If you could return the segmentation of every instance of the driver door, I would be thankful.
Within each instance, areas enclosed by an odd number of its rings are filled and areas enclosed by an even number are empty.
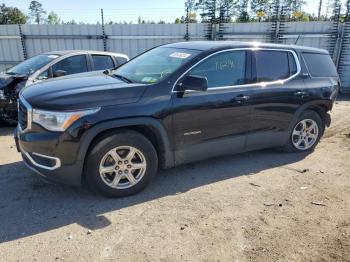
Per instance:
[[[247,50],[229,50],[223,51],[208,57],[194,67],[184,76],[189,75],[202,76],[207,78],[208,82],[208,90],[201,92],[174,92],[172,96],[173,118],[173,126],[175,157],[176,164],[184,163],[221,155],[234,153],[244,151],[247,134],[250,128],[250,115],[251,107],[249,102],[249,98],[251,94],[250,79],[251,81],[251,53]],[[181,78],[176,84],[181,84]]]

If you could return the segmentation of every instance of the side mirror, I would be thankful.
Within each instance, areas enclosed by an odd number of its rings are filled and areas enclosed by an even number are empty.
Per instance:
[[[208,81],[206,77],[193,75],[187,75],[189,76],[184,77],[180,83],[178,84],[180,92],[181,91],[206,91],[208,88]]]
[[[59,77],[67,75],[67,72],[63,70],[57,70],[53,73],[53,77]]]

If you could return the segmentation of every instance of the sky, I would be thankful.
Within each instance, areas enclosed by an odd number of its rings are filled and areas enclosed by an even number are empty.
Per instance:
[[[174,22],[176,18],[185,15],[184,6],[185,0],[101,0],[38,0],[43,4],[43,8],[47,11],[55,11],[63,21],[70,21],[73,19],[78,22],[95,23],[100,20],[100,8],[104,9],[105,22],[113,21],[116,22],[124,21],[136,23],[139,16],[143,19],[141,20],[158,22],[160,20],[167,22]],[[28,13],[28,8],[31,0],[0,0],[0,3],[5,3],[6,5],[15,6],[26,13]],[[306,12],[317,14],[317,8],[319,0],[306,0],[307,4],[304,8]],[[323,0],[324,5],[331,0]]]

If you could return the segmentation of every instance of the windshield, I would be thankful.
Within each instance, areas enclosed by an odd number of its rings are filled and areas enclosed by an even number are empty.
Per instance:
[[[57,55],[39,55],[31,58],[13,67],[6,72],[8,74],[13,74],[24,75],[31,74],[38,70],[50,62],[54,59],[58,57]]]
[[[133,82],[140,83],[144,83],[151,84],[156,83],[160,81],[172,73],[176,70],[181,66],[186,63],[199,53],[201,51],[194,50],[162,47],[158,47],[147,52],[134,59],[115,70],[113,74],[121,76],[126,78]]]

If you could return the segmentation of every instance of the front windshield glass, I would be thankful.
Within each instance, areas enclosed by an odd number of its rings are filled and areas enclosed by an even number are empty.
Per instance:
[[[8,74],[24,75],[31,74],[38,70],[50,62],[54,59],[58,57],[57,55],[39,55],[31,58],[13,67],[6,72]]]
[[[174,48],[162,47],[158,47],[147,52],[132,60],[119,68],[113,72],[113,74],[125,77],[133,82],[151,84],[156,83],[160,81],[172,73],[176,70],[181,66],[186,63],[198,54],[201,51],[186,49]]]

